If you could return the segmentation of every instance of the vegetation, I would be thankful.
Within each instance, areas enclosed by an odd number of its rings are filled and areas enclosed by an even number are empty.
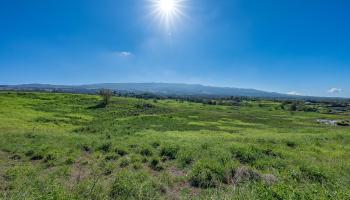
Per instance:
[[[107,89],[103,89],[99,91],[99,95],[103,98],[102,99],[101,105],[106,106],[110,103],[110,100],[113,95],[113,92],[111,90]]]
[[[289,100],[269,100],[231,97],[227,98],[203,99],[198,103],[184,99],[143,99],[124,97],[110,97],[106,105],[100,108],[101,98],[97,95],[92,95],[16,92],[0,92],[0,199],[350,199],[350,135],[348,102],[316,102]],[[318,119],[338,120],[336,126],[318,123]]]

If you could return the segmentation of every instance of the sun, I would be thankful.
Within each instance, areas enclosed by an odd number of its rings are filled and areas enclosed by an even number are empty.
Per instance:
[[[173,13],[177,8],[176,3],[174,0],[159,0],[158,3],[159,10],[165,14]]]
[[[185,16],[183,11],[184,9],[184,2],[187,0],[149,0],[151,3],[151,12],[155,19],[160,22],[160,24],[164,26],[166,30],[166,31],[171,32],[171,28],[172,30],[177,22],[181,19],[181,17]]]

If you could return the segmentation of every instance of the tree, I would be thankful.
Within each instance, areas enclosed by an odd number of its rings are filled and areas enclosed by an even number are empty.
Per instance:
[[[105,106],[109,104],[110,102],[110,100],[113,95],[113,91],[112,91],[108,89],[103,89],[99,91],[99,95],[102,97],[102,101],[101,104],[103,104]]]
[[[283,101],[280,106],[282,110],[285,110],[286,106],[287,104],[288,106],[288,102],[287,101]]]
[[[292,105],[290,107],[290,111],[297,111],[297,104],[296,103],[292,103]]]

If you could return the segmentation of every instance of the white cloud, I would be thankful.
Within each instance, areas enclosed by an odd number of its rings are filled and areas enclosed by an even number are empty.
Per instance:
[[[290,91],[292,92],[288,92],[285,94],[292,95],[303,95],[299,93],[294,91]]]
[[[339,88],[330,88],[332,89],[328,90],[328,93],[334,93],[332,94],[337,93],[342,93],[343,91],[343,89]]]
[[[129,57],[133,55],[131,52],[125,51],[121,51],[123,52],[117,52],[117,54],[121,57]]]

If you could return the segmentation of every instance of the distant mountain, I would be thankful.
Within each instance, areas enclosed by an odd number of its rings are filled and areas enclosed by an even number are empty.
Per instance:
[[[186,84],[164,83],[101,83],[99,84],[75,85],[60,85],[38,84],[9,85],[0,85],[0,90],[10,90],[33,91],[61,92],[74,93],[88,93],[92,94],[95,93],[101,89],[108,89],[119,92],[140,94],[145,93],[151,93],[156,95],[169,96],[192,96],[215,97],[227,97],[231,96],[250,97],[273,98],[296,99],[325,99],[322,97],[312,97],[292,95],[264,91],[253,89],[247,89],[228,87],[215,87],[196,84]],[[337,97],[332,99],[338,99]]]
[[[192,96],[235,96],[258,97],[287,97],[292,95],[281,94],[279,93],[268,92],[252,89],[233,88],[227,87],[217,87],[207,86],[196,84],[184,84],[162,83],[102,83],[100,84],[76,85],[60,85],[38,84],[10,85],[0,85],[0,89],[5,90],[47,90],[45,91],[60,90],[70,92],[93,92],[102,89],[108,89],[116,91],[130,92],[139,93],[151,93],[159,95],[163,95]]]

